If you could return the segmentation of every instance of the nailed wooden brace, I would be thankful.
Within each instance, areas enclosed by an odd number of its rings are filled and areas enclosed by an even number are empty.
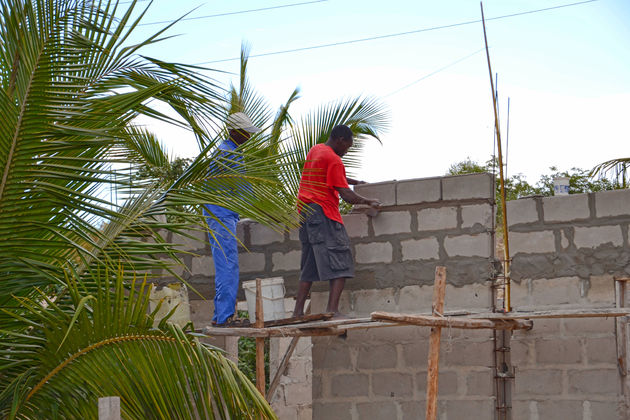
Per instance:
[[[439,359],[441,335],[441,327],[435,325],[431,330],[428,360],[427,383],[426,414],[426,420],[435,420],[437,416],[438,375],[439,371]],[[436,266],[433,294],[432,311],[433,316],[441,316],[444,311],[444,300],[446,281],[446,268],[443,266]]]
[[[495,319],[491,320],[487,319],[465,318],[461,317],[447,317],[407,314],[391,313],[378,311],[370,313],[373,320],[386,320],[421,326],[442,327],[466,329],[488,329],[511,330],[521,329],[528,330],[533,327],[533,322],[530,320]]]

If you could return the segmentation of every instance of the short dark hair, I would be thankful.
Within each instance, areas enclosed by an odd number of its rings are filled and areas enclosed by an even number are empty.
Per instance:
[[[346,141],[351,141],[353,137],[353,135],[352,131],[348,126],[341,124],[336,126],[332,129],[332,130],[330,134],[330,139],[334,139],[332,140],[338,139],[342,139]]]

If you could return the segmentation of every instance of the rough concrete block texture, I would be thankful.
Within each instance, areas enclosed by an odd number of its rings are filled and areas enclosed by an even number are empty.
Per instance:
[[[536,363],[541,366],[546,365],[577,364],[581,362],[582,348],[581,340],[576,337],[571,337],[565,338],[558,337],[547,339],[540,339],[535,341],[535,351]]]
[[[299,405],[304,405],[311,404],[312,400],[312,390],[311,386],[310,381],[305,381],[301,383],[292,383],[284,387],[286,405],[292,406]]]
[[[402,261],[415,260],[424,260],[439,259],[439,244],[437,238],[431,237],[432,238],[416,239],[401,241],[402,251]]]
[[[600,317],[596,318],[563,319],[565,335],[575,335],[580,336],[586,333],[590,333],[606,335],[614,334],[615,324],[614,318],[607,318]]]
[[[265,267],[265,255],[261,253],[255,253],[243,252],[239,254],[239,270],[243,273],[263,271]]]
[[[563,371],[559,369],[517,369],[516,373],[514,398],[523,399],[535,395],[540,395],[548,397],[552,395],[560,395],[563,391]]]
[[[396,181],[384,182],[358,185],[354,186],[354,191],[358,194],[366,198],[378,199],[383,206],[391,206],[396,205]]]
[[[380,402],[375,402],[357,403],[356,407],[358,414],[358,419],[363,420],[374,419],[372,420],[381,419],[387,419],[396,420],[398,417],[396,404],[392,401],[382,401]]]
[[[290,251],[286,253],[278,252],[272,254],[272,265],[274,271],[283,271],[300,270],[301,251],[297,250],[295,251]]]
[[[201,256],[192,258],[192,264],[191,271],[192,275],[198,275],[198,274],[210,276],[215,276],[215,267],[213,262],[212,257],[205,255]]]
[[[588,337],[585,342],[587,363],[591,364],[594,363],[603,363],[616,364],[617,360],[616,343],[615,336],[611,334],[610,336],[604,337]]]
[[[449,200],[472,199],[478,198],[481,199],[492,199],[494,194],[494,183],[491,175],[486,173],[477,174],[450,176],[442,178],[442,200]]]
[[[396,367],[398,362],[397,351],[395,343],[387,344],[363,347],[359,348],[357,361],[357,365],[360,370],[371,369],[369,370],[383,369],[387,369]]]
[[[481,400],[451,400],[445,401],[446,408],[445,410],[447,419],[493,419],[495,414],[494,401],[490,399],[485,399]]]
[[[391,234],[409,233],[411,230],[411,214],[407,211],[397,211],[395,212],[380,212],[379,214],[372,218],[372,222],[374,230],[374,234],[377,236]]]
[[[603,303],[611,306],[615,306],[615,300],[614,279],[612,275],[602,275],[600,276],[591,276],[589,280],[590,287],[587,292],[587,298],[590,303]]]
[[[374,243],[356,244],[355,247],[355,261],[360,264],[381,263],[392,263],[392,253],[393,249],[391,243],[387,242],[372,242]]]
[[[444,396],[448,395],[450,396],[458,394],[458,377],[457,372],[440,369],[439,373],[438,388],[438,396]],[[415,375],[416,390],[418,395],[425,399],[427,387],[427,371],[418,371]],[[425,369],[427,361],[425,359],[424,365]]]
[[[432,285],[430,286],[417,286],[406,286],[400,289],[399,294],[398,307],[400,312],[415,313],[426,312],[430,312],[432,299],[433,289]]]
[[[181,245],[178,249],[185,251],[193,251],[205,248],[205,243],[208,242],[207,232],[204,230],[202,230],[198,227],[196,227],[185,232],[192,237],[189,237],[177,234],[173,234],[172,239],[172,243]]]
[[[382,396],[394,398],[403,398],[413,396],[413,373],[393,372],[384,372],[380,373],[372,373],[372,391],[375,396]]]
[[[196,327],[209,326],[211,322],[213,316],[214,306],[212,300],[206,300],[194,299],[189,301],[190,309],[190,320],[194,323]]]
[[[479,205],[461,206],[462,220],[462,228],[469,228],[479,224],[484,227],[491,227],[492,225],[493,212],[491,204],[477,204]]]
[[[574,243],[577,248],[596,248],[602,245],[611,244],[618,247],[623,245],[623,241],[622,230],[620,226],[616,225],[617,226],[580,227],[575,227]]]
[[[445,335],[442,340],[440,351],[440,363],[446,366],[453,366],[451,365],[464,366],[489,367],[493,365],[493,346],[489,335],[487,341],[479,342],[472,342],[469,340],[452,340],[448,338],[448,329],[443,327],[442,331]]]
[[[250,239],[251,245],[266,245],[277,242],[283,242],[284,238],[283,233],[257,223],[252,223],[249,225],[250,231]]]
[[[456,207],[440,207],[438,208],[432,208],[422,209],[418,211],[418,231],[424,231],[443,230],[457,228],[457,211]]]
[[[537,411],[540,419],[583,419],[583,401],[578,399],[576,400],[550,400],[538,402]]]
[[[391,288],[384,289],[378,289],[358,290],[352,292],[352,310],[355,316],[369,316],[370,313],[377,310],[382,311],[395,312],[397,309],[395,290]]]
[[[364,214],[348,214],[343,216],[344,225],[348,234],[350,238],[360,237],[364,237],[368,235],[368,216]]]
[[[312,407],[309,405],[305,406],[299,406],[298,409],[298,413],[297,420],[313,420]],[[282,420],[284,419],[279,419]]]
[[[630,216],[630,211],[629,207],[630,201],[630,189],[622,189],[624,190],[606,191],[599,192],[594,194],[595,200],[595,213],[596,217],[623,216]]]
[[[546,253],[555,252],[555,240],[553,231],[547,230],[548,231],[526,232],[509,232],[509,238],[510,252],[514,255],[521,253]]]
[[[353,404],[349,402],[342,402],[340,403],[324,401],[318,401],[313,403],[312,412],[312,416],[313,420],[347,420],[352,419],[352,414]]]
[[[349,347],[343,344],[332,346],[334,345],[320,343],[320,341],[313,339],[312,358],[313,366],[319,369],[349,369],[351,366],[351,361]]]
[[[508,201],[506,203],[508,226],[512,226],[517,224],[537,222],[539,219],[536,204],[536,200],[533,198],[529,198],[525,199],[521,199]]]
[[[474,284],[467,285],[460,287],[456,287],[450,284],[446,284],[445,301],[445,310],[447,311],[464,309],[467,310],[486,310],[491,311],[491,303],[492,291],[489,285],[476,283]]]
[[[465,257],[478,257],[489,258],[491,254],[492,244],[491,235],[487,233],[481,233],[483,234],[469,235],[447,236],[444,240],[444,247],[447,254],[450,257],[460,256]]]
[[[418,342],[407,344],[402,346],[402,354],[403,360],[402,362],[405,368],[425,368],[428,360],[428,356],[429,348],[428,341],[416,341]]]
[[[440,185],[441,179],[439,178],[432,178],[428,179],[418,179],[402,181],[398,182],[396,187],[397,191],[396,197],[397,201],[397,205],[417,204],[419,203],[440,201],[441,197]]]
[[[532,302],[534,306],[566,304],[574,304],[580,302],[580,279],[577,277],[564,277],[566,278],[543,279],[531,280],[532,294]]]
[[[402,415],[401,420],[415,420],[422,419],[426,411],[426,403],[423,401],[403,401],[399,403]]]
[[[575,220],[587,219],[590,214],[588,203],[588,194],[575,194],[573,195],[558,196],[550,197],[546,197],[542,199],[544,220],[546,222],[567,222]]]
[[[352,397],[363,396],[367,397],[369,392],[369,377],[367,374],[359,373],[352,373],[348,374],[338,374],[332,377],[331,384],[331,397]]]
[[[620,376],[617,369],[614,368],[610,369],[573,370],[568,371],[569,394],[588,396],[593,395],[615,395],[620,392],[621,387]]]

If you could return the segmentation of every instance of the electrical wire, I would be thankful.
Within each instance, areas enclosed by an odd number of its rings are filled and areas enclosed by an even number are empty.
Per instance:
[[[420,33],[462,26],[469,25],[481,22],[481,18],[475,20],[467,21],[451,24],[418,29],[409,31],[395,33],[357,39],[310,46],[250,55],[249,58],[262,57],[324,48],[342,45],[352,44],[376,40],[403,36]],[[503,19],[562,8],[580,5],[600,1],[598,0],[588,0],[584,1],[544,8],[532,10],[499,16],[486,19],[487,21]],[[195,63],[195,65],[200,65],[240,60],[240,56],[232,58],[213,60]]]
[[[221,13],[209,15],[193,17],[188,17],[180,19],[179,21],[185,21],[205,19],[227,16],[240,14],[251,13],[270,10],[292,7],[311,4],[325,2],[329,0],[313,0],[310,1],[273,6],[261,8],[244,10],[238,11]],[[163,24],[169,24],[174,22],[174,20],[168,20],[164,21],[141,23],[136,26],[143,26]]]

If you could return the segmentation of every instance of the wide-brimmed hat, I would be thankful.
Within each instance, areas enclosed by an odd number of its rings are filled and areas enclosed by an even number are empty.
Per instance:
[[[229,115],[226,122],[228,129],[243,130],[252,134],[261,131],[260,127],[255,126],[249,117],[245,113],[241,112],[239,112]]]

